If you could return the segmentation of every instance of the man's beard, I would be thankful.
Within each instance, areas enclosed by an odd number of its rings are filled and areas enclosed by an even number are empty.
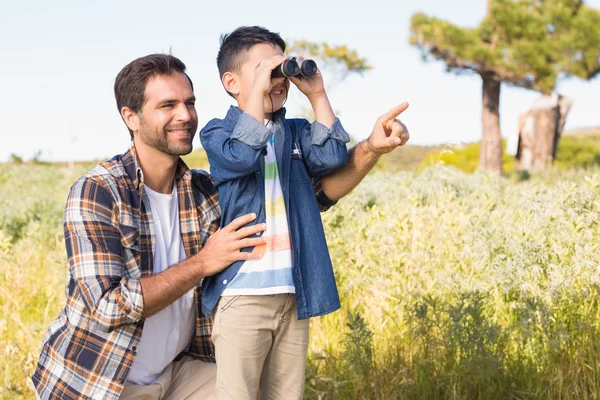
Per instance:
[[[193,149],[193,139],[195,135],[195,129],[190,123],[176,128],[183,130],[187,130],[191,128],[194,128],[188,139],[180,139],[176,141],[168,141],[168,128],[152,130],[148,130],[146,125],[142,119],[140,126],[142,128],[140,131],[140,137],[146,145],[166,154],[177,156],[189,154]]]

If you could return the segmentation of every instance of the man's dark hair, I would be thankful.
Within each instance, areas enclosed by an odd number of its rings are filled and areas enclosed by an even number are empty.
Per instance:
[[[175,57],[169,54],[153,54],[138,58],[127,65],[120,71],[116,78],[114,86],[114,90],[117,106],[120,114],[123,107],[127,107],[138,114],[146,100],[145,93],[145,89],[148,81],[152,78],[159,75],[169,75],[175,72],[183,73],[188,79],[193,91],[193,84],[189,76],[185,73],[186,67],[182,61]],[[128,128],[131,137],[133,140],[133,132]]]
[[[222,35],[220,47],[217,57],[217,62],[220,78],[227,72],[233,72],[238,71],[246,60],[248,51],[255,45],[263,43],[270,44],[274,47],[279,46],[285,52],[286,46],[285,42],[278,33],[272,32],[260,26],[243,26],[236,29],[231,33]]]

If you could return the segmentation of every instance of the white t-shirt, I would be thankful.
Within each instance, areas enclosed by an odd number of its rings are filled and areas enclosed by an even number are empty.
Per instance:
[[[194,332],[196,314],[194,294],[193,288],[176,301],[152,316],[146,318],[137,354],[128,379],[129,383],[144,385],[151,384],[160,374],[188,344]],[[144,188],[151,206],[151,212],[155,238],[155,244],[153,266],[153,273],[157,274],[182,261],[186,258],[180,232],[179,219],[179,209],[176,185],[170,195],[156,192],[145,186]]]

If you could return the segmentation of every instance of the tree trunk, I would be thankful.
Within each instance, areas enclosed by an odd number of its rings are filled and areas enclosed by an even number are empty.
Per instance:
[[[555,158],[559,140],[565,123],[567,114],[572,104],[572,100],[560,95],[555,94],[551,96],[547,95],[543,96],[537,99],[531,109],[521,115],[520,119],[519,134],[519,151],[517,155],[517,168],[521,170],[534,171],[540,171],[548,168]]]
[[[482,127],[483,131],[480,152],[479,168],[499,173],[502,173],[502,143],[500,130],[499,111],[500,92],[501,82],[497,80],[493,73],[483,73],[481,76],[483,81],[482,90]]]

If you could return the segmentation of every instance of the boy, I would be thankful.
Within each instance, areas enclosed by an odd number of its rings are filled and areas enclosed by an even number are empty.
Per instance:
[[[268,244],[247,250],[263,254],[262,259],[234,263],[221,273],[203,281],[203,312],[214,317],[213,341],[217,351],[217,398],[254,398],[259,389],[262,398],[301,399],[303,395],[305,362],[308,345],[309,318],[333,312],[340,307],[338,294],[311,178],[319,177],[345,165],[347,157],[346,144],[350,138],[334,114],[326,94],[320,72],[310,78],[298,77],[289,79],[310,101],[316,120],[312,125],[304,119],[286,119],[283,107],[289,88],[289,80],[285,78],[271,78],[272,71],[284,61],[285,43],[279,35],[260,27],[242,27],[223,37],[217,60],[223,87],[237,101],[238,107],[231,107],[225,118],[210,121],[200,134],[202,144],[207,153],[222,209],[221,225],[225,225],[238,216],[252,212],[257,214],[257,222],[266,224],[264,235]],[[327,204],[326,199],[318,199],[321,206]]]

